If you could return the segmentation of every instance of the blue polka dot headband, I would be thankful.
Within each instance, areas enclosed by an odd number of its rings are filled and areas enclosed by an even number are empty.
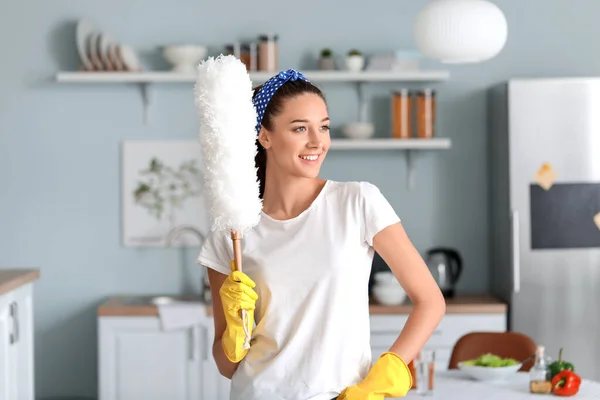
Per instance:
[[[293,69],[289,69],[286,71],[282,71],[265,82],[254,97],[253,100],[257,115],[257,120],[256,131],[258,136],[265,111],[269,102],[276,91],[285,83],[289,81],[295,81],[299,79],[309,82],[311,82],[299,72]]]

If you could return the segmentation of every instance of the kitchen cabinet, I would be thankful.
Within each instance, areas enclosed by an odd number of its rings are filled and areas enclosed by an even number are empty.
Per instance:
[[[100,387],[99,400],[118,399],[122,400],[153,399],[188,400],[228,400],[230,380],[220,375],[212,355],[214,333],[210,305],[199,323],[189,328],[170,331],[162,331],[157,308],[151,305],[131,306],[131,299],[114,297],[99,307],[99,377]],[[437,370],[447,370],[452,348],[461,336],[473,331],[506,331],[506,305],[494,299],[485,297],[461,297],[448,301],[446,314],[425,346],[435,350]],[[370,319],[372,356],[374,360],[390,348],[405,324],[411,309],[410,305],[392,307],[372,305]]]
[[[28,271],[0,270],[0,400],[34,400],[33,323],[33,307],[32,303],[33,287],[31,280],[37,278],[37,272]]]
[[[119,399],[124,400],[136,400],[140,399],[153,400],[208,400],[228,398],[228,380],[220,375],[212,356],[212,330],[208,328],[209,324],[200,324],[184,329],[169,331],[162,330],[159,318],[155,316],[101,316],[99,320],[99,400]]]
[[[424,347],[435,351],[435,370],[447,370],[452,349],[460,337],[470,332],[477,331],[484,331],[505,332],[507,327],[506,320],[506,314],[502,313],[491,314],[485,313],[476,313],[468,314],[446,314]],[[373,360],[377,359],[383,352],[387,351],[397,338],[409,315],[371,315],[371,344]]]

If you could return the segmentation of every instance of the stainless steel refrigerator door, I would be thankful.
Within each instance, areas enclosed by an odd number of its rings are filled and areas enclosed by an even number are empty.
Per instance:
[[[575,363],[577,370],[587,377],[600,380],[600,244],[597,240],[592,210],[597,206],[600,213],[600,79],[542,79],[509,81],[508,91],[510,175],[510,206],[513,213],[513,250],[514,290],[512,302],[512,329],[532,336],[538,344],[545,345],[548,353],[556,359],[559,347],[564,347],[564,357]],[[548,163],[556,172],[555,186],[546,191],[536,183],[535,174],[544,163]],[[568,219],[576,218],[575,224]],[[535,236],[532,240],[532,228]]]

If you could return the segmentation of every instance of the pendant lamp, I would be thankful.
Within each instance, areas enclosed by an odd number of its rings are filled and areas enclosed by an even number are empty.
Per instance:
[[[486,0],[432,0],[417,16],[414,28],[414,34],[417,45],[424,55],[444,63],[453,64],[484,62],[498,55],[507,41],[507,21],[502,11],[494,4]]]

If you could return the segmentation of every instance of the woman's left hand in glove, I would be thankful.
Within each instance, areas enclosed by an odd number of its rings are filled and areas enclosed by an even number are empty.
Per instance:
[[[392,352],[387,352],[382,354],[373,366],[364,380],[358,384],[345,388],[337,399],[340,400],[382,400],[386,398],[391,398],[404,397],[412,386],[412,376],[408,367],[401,357]]]

